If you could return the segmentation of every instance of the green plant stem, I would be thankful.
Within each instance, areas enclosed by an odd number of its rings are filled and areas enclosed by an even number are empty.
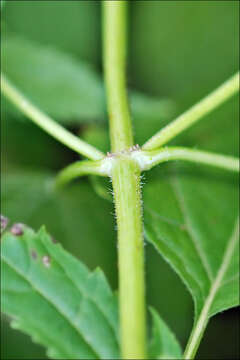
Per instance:
[[[36,124],[45,131],[53,137],[71,149],[82,155],[83,155],[93,160],[98,160],[103,158],[104,154],[94,147],[83,141],[76,136],[72,134],[45,114],[29,101],[17,88],[12,85],[5,75],[1,74],[1,90],[4,95],[20,110]]]
[[[199,120],[204,116],[208,114],[218,106],[228,99],[239,90],[239,72],[238,72],[223,84],[206,97],[199,102],[161,130],[146,142],[143,146],[143,150],[152,150],[158,148],[166,143]]]
[[[126,88],[125,68],[126,48],[126,7],[127,3],[123,1],[104,1],[103,6],[104,10],[103,15],[104,51],[104,68],[108,105],[108,109],[110,128],[111,147],[113,152],[121,151],[133,145],[133,137]]]
[[[77,178],[82,176],[91,174],[92,175],[107,176],[106,172],[104,170],[103,165],[104,165],[103,161],[92,161],[84,160],[82,161],[78,161],[72,164],[71,164],[62,170],[60,172],[57,176],[56,181],[56,185],[57,187],[61,187],[65,185],[69,182]]]
[[[235,172],[239,172],[239,159],[234,157],[211,153],[209,152],[196,150],[183,147],[166,147],[158,150],[146,151],[141,151],[132,152],[132,157],[139,163],[141,170],[148,170],[157,165],[163,162],[171,160],[182,160],[191,162],[200,163],[216,167]]]
[[[239,219],[237,219],[235,226],[228,245],[220,268],[210,290],[209,294],[207,298],[204,306],[190,336],[184,355],[184,359],[188,360],[194,359],[196,353],[205,330],[209,320],[211,308],[212,304],[226,272],[230,263],[233,254],[239,237]]]
[[[118,231],[119,276],[120,298],[121,347],[123,359],[146,359],[146,350],[145,339],[146,335],[145,322],[145,301],[144,278],[143,230],[142,225],[141,193],[140,188],[140,172],[138,167],[135,162],[130,159],[117,160],[114,165],[112,178],[115,201]]]
[[[125,83],[125,60],[126,38],[126,1],[103,1],[104,29],[104,64],[110,127],[110,132],[112,151],[119,153],[114,155],[114,160],[112,168],[112,176],[118,231],[119,275],[120,301],[120,318],[121,350],[123,359],[146,359],[146,329],[145,306],[144,275],[144,265],[143,232],[141,206],[140,175],[140,170],[137,162],[118,152],[130,148],[133,143],[132,130]]]

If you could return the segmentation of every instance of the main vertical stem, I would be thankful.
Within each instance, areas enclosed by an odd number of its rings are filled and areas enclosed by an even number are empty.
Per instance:
[[[104,67],[105,77],[110,125],[110,134],[112,151],[116,152],[127,148],[133,145],[133,140],[131,123],[126,88],[125,70],[126,56],[126,33],[127,20],[126,22],[127,5],[126,1],[110,1],[104,1],[103,5],[104,9],[103,16],[104,46]]]
[[[144,279],[143,235],[141,205],[141,194],[139,181],[140,175],[139,170],[135,163],[131,160],[124,158],[116,162],[114,167],[112,179],[114,192],[118,231],[119,276],[120,298],[120,314],[121,336],[122,355],[123,359],[145,359],[145,338],[146,334],[145,325],[145,302]]]
[[[120,307],[120,318],[121,350],[123,359],[146,359],[146,330],[145,307],[144,272],[143,230],[142,221],[140,179],[140,172],[138,164],[128,156],[120,153],[133,145],[132,127],[128,105],[125,78],[126,29],[126,1],[111,1],[103,1],[104,18],[103,20],[104,30],[104,65],[110,127],[110,133],[112,150],[115,154],[115,159],[112,171],[112,175],[117,221],[118,233]]]

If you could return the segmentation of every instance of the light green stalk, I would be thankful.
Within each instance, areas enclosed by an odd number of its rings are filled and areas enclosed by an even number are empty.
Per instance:
[[[123,359],[146,359],[146,330],[145,307],[144,272],[143,232],[141,206],[140,175],[140,170],[137,162],[120,152],[129,148],[133,143],[132,130],[125,83],[125,62],[126,40],[126,1],[103,1],[104,29],[104,64],[111,138],[112,150],[115,154],[112,169],[112,178],[117,219],[118,233],[119,271],[120,305],[120,318],[121,350]]]
[[[91,175],[106,176],[108,175],[106,171],[105,170],[106,166],[105,165],[106,160],[94,161],[82,160],[71,164],[65,168],[57,175],[56,180],[56,185],[57,187],[61,187],[71,181],[79,177],[87,175]]]
[[[191,149],[184,147],[166,147],[158,150],[146,151],[140,151],[142,150],[132,152],[131,157],[135,159],[139,164],[141,170],[148,170],[157,165],[163,162],[174,160],[182,160],[191,162],[200,163],[216,167],[235,172],[239,172],[239,159],[231,156],[229,156]]]
[[[140,172],[138,166],[130,159],[122,157],[114,165],[112,178],[115,202],[118,232],[119,275],[119,284],[120,292],[119,296],[120,302],[121,345],[122,355],[123,359],[146,359],[145,339],[146,335],[145,322],[145,306],[144,273],[143,240],[142,215],[141,203],[140,176]]]
[[[104,66],[106,89],[107,94],[108,110],[110,129],[110,135],[112,151],[116,152],[127,148],[133,144],[133,140],[132,129],[127,97],[125,71],[126,45],[126,26],[126,3],[123,1],[112,1],[104,1],[103,23],[104,39]]]
[[[17,88],[12,85],[5,75],[1,74],[1,90],[4,95],[20,110],[36,124],[57,140],[76,152],[85,156],[93,160],[97,160],[103,158],[104,154],[94,147],[79,138],[71,133],[40,110],[27,99]]]
[[[178,118],[162,129],[145,143],[142,148],[145,150],[152,150],[160,147],[168,142],[176,136],[199,120],[220,105],[234,94],[239,91],[239,71],[227,81],[215,90],[210,94],[180,116]]]

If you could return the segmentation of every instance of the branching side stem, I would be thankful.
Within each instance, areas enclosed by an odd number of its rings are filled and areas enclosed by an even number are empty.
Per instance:
[[[104,65],[109,117],[112,152],[117,153],[112,170],[112,176],[118,231],[119,275],[120,301],[120,318],[121,350],[123,359],[146,359],[146,330],[145,307],[144,272],[143,229],[141,207],[140,172],[137,162],[127,156],[121,155],[121,151],[129,149],[133,143],[132,129],[127,99],[127,95],[125,83],[125,62],[126,40],[126,1],[103,1]]]
[[[156,150],[207,114],[229,98],[239,90],[239,73],[236,74],[213,92],[180,116],[145,143],[142,150],[134,149],[131,120],[128,104],[125,77],[126,36],[126,11],[127,1],[103,0],[104,67],[109,117],[112,154],[106,158],[102,152],[72,134],[45,114],[30,102],[5,76],[1,74],[1,89],[4,95],[37,125],[59,141],[71,149],[95,161],[82,161],[70,165],[59,174],[57,180],[57,185],[62,185],[77,177],[88,174],[103,176],[111,176],[113,184],[118,231],[120,308],[120,318],[121,350],[123,359],[146,359],[146,327],[144,265],[143,234],[140,180],[140,172],[149,169],[162,162],[170,160],[183,160],[212,165],[232,171],[239,171],[238,159],[232,157],[179,147],[173,147]],[[211,288],[205,304],[195,325],[184,355],[184,359],[193,359],[197,350],[208,321],[214,299],[229,264],[237,242],[239,225],[237,224],[228,246],[217,276]]]
[[[10,82],[5,75],[1,74],[1,90],[4,95],[20,110],[36,124],[45,131],[60,142],[80,154],[85,156],[90,159],[94,160],[98,160],[104,158],[104,154],[94,147],[79,138],[71,133],[40,110],[34,105],[14,86]]]
[[[231,156],[224,155],[183,147],[166,147],[158,150],[146,151],[139,150],[139,151],[132,152],[131,157],[135,159],[139,164],[141,170],[148,170],[161,163],[166,162],[172,160],[180,160],[204,164],[216,167],[235,172],[239,172],[239,159]]]
[[[56,184],[57,188],[59,188],[63,186],[69,182],[77,178],[82,176],[89,175],[108,176],[105,170],[106,166],[105,164],[105,160],[95,161],[82,160],[71,164],[62,170],[60,172],[57,176],[56,179]]]
[[[237,92],[239,91],[239,72],[238,72],[214,91],[181,115],[178,118],[162,129],[145,143],[142,148],[145,150],[152,150],[160,147],[165,144],[206,115],[212,111],[218,106],[228,99]]]

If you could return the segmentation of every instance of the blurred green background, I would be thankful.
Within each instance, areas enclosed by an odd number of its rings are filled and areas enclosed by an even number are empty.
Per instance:
[[[238,69],[239,53],[239,1],[129,1],[129,30],[128,83],[130,88],[156,98],[168,98],[174,101],[176,114],[181,112],[224,81]],[[52,202],[31,215],[26,201],[31,184],[24,180],[18,174],[33,174],[36,178],[41,170],[49,173],[57,171],[78,157],[49,137],[23,117],[8,108],[8,104],[3,101],[1,130],[3,179],[10,173],[17,184],[22,184],[21,193],[17,193],[17,187],[12,183],[13,195],[16,191],[8,206],[12,221],[24,222],[36,229],[45,223],[50,233],[63,243],[65,247],[93,269],[97,266],[101,266],[114,289],[117,289],[117,257],[116,236],[112,203],[97,196],[88,178],[82,180],[82,197],[79,201],[69,194],[64,201],[65,213],[70,212],[72,208],[78,217],[72,217],[66,214],[68,230],[58,222],[58,211]],[[6,1],[1,13],[2,41],[13,35],[21,39],[31,40],[37,46],[45,46],[50,49],[56,49],[70,54],[75,61],[89,64],[101,77],[102,69],[101,46],[101,1]],[[146,271],[148,304],[154,306],[170,326],[184,346],[191,330],[193,315],[193,305],[190,295],[178,277],[150,245],[146,243]],[[233,111],[235,99],[226,104],[177,140],[182,144],[220,151],[231,154],[238,144],[238,132],[232,133],[232,125],[237,126],[237,114]],[[233,309],[216,316],[211,320],[199,350],[197,359],[239,359],[239,334],[238,309]],[[45,351],[24,335],[10,328],[8,319],[2,315],[1,322],[2,336],[1,359],[46,359]],[[107,126],[103,115],[89,119],[85,115],[73,118],[64,113],[64,120],[72,131],[86,137]],[[141,135],[136,129],[137,139],[142,139],[150,132],[160,127],[159,122],[152,123],[146,116],[140,125]],[[232,138],[231,142],[222,143],[223,135]],[[23,62],[20,54],[16,53],[15,62]],[[56,80],[56,93],[61,91]],[[28,74],[31,78],[31,67]],[[18,206],[22,206],[21,213]]]

